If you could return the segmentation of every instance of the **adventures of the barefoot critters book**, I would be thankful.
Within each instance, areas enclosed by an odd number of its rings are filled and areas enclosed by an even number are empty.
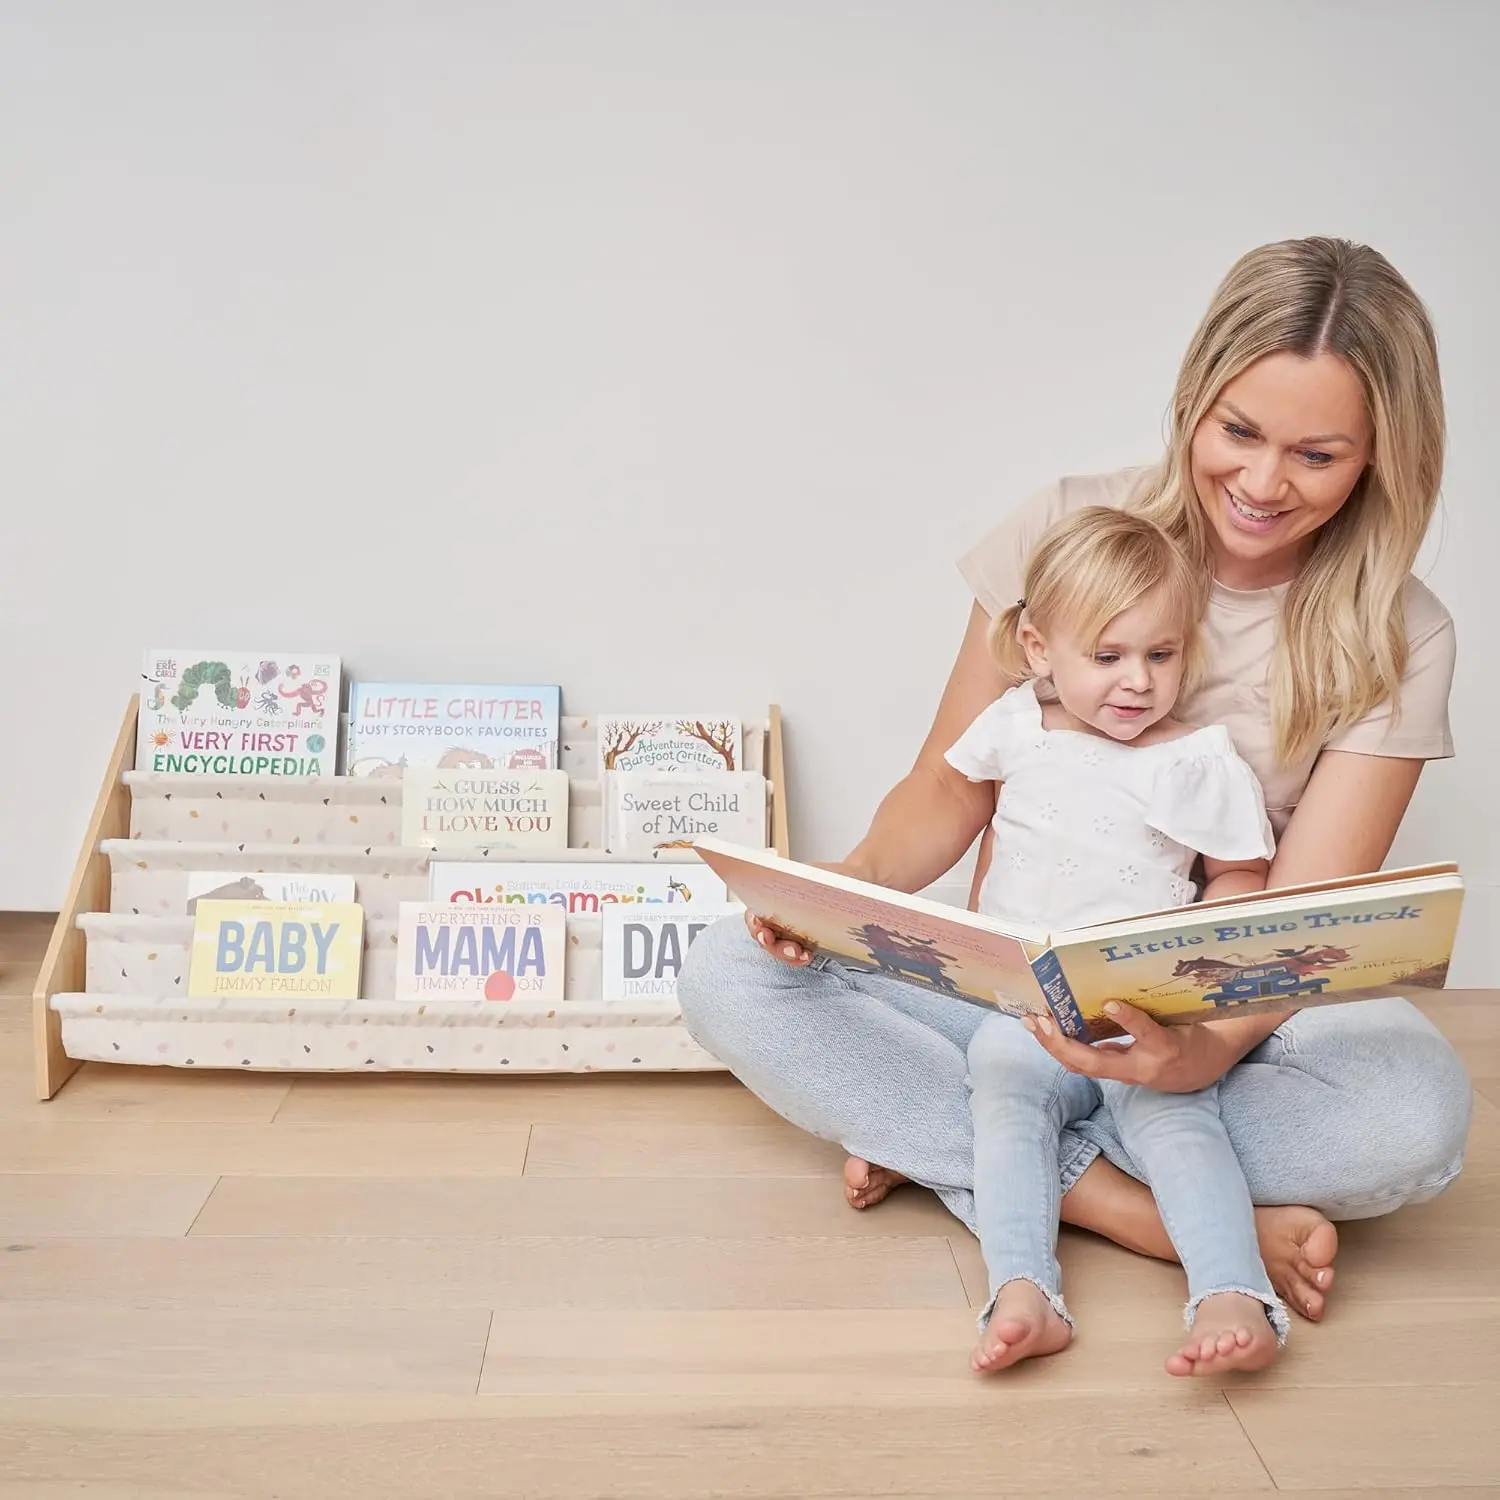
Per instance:
[[[693,847],[746,908],[814,951],[830,954],[845,965],[902,979],[1014,1015],[1050,1014],[1065,1034],[1089,1040],[1120,1034],[1102,1008],[1110,1000],[1126,1002],[1167,1025],[1357,1000],[1403,988],[1443,988],[1462,905],[1463,885],[1455,864],[1436,864],[1385,871],[1349,880],[1274,889],[1058,932],[1007,930],[992,919],[925,898],[894,891],[760,850],[704,838]]]

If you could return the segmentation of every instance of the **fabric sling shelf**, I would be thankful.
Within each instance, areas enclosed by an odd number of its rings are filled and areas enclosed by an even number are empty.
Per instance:
[[[565,996],[561,1002],[452,1000],[398,1003],[392,998],[399,902],[427,899],[430,859],[636,862],[604,851],[595,736],[590,717],[563,716],[559,766],[569,774],[569,850],[541,856],[496,852],[439,853],[401,844],[401,782],[374,778],[203,777],[148,773],[134,769],[138,699],[130,700],[33,993],[36,1096],[51,1099],[83,1061],[192,1068],[305,1072],[577,1073],[607,1071],[719,1070],[721,1065],[687,1036],[675,998],[602,1001],[600,917],[587,913],[568,915]],[[365,952],[359,1000],[190,999],[185,995],[193,919],[185,912],[189,871],[348,873],[365,913]],[[770,846],[785,855],[789,845],[780,710],[773,704],[762,722],[742,725],[744,768],[766,776]],[[683,880],[703,864],[691,850],[662,849],[655,861],[684,867]]]

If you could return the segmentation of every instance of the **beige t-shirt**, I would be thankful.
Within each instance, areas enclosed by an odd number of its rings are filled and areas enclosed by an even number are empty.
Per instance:
[[[1277,764],[1267,679],[1276,639],[1278,613],[1288,585],[1249,591],[1232,590],[1214,581],[1203,627],[1209,671],[1203,686],[1179,704],[1174,716],[1191,725],[1224,724],[1236,748],[1260,778],[1274,832],[1281,837],[1312,772],[1316,751],[1296,764]],[[1427,587],[1411,576],[1402,597],[1410,651],[1401,687],[1399,720],[1389,700],[1325,746],[1337,750],[1410,759],[1440,759],[1454,754],[1447,709],[1455,658],[1455,634],[1451,615]],[[1077,508],[1100,504],[1123,507],[1149,471],[1133,468],[1109,474],[1064,478],[1033,494],[959,559],[958,567],[982,608],[991,616],[1020,597],[1025,562],[1034,544],[1050,524]]]

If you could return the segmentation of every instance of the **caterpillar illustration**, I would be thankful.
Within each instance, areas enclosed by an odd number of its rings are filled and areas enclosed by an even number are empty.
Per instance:
[[[184,672],[178,689],[170,701],[184,714],[197,698],[200,688],[206,684],[211,686],[220,705],[226,708],[235,708],[236,696],[227,663],[206,661],[194,664]]]

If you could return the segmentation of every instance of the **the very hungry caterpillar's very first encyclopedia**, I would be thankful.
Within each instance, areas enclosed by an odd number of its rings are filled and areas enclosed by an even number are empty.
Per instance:
[[[1456,934],[1464,887],[1455,865],[1439,864],[1387,871],[1340,881],[1252,893],[1067,931],[1008,931],[994,919],[780,857],[774,853],[703,838],[693,846],[737,900],[769,923],[850,967],[885,973],[1012,1014],[1051,1014],[1066,1035],[1095,1040],[1120,1031],[1102,1010],[1106,1001],[1123,1001],[1168,1024],[1295,1009],[1312,1004],[1357,1000],[1401,988],[1443,988]]]

